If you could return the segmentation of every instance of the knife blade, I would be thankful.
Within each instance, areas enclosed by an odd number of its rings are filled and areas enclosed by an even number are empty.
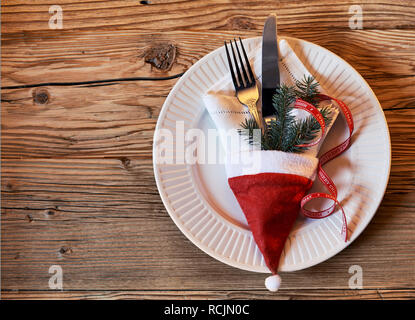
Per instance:
[[[278,61],[279,57],[278,52],[277,31],[276,20],[276,15],[273,14],[268,17],[265,23],[263,31],[262,52],[262,115],[264,118],[274,114],[274,109],[272,103],[272,98],[280,84],[280,75],[278,65]]]

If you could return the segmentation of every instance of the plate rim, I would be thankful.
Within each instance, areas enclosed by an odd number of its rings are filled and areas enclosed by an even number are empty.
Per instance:
[[[161,126],[161,122],[168,110],[167,106],[174,97],[174,91],[182,85],[191,75],[195,69],[201,65],[212,56],[218,53],[224,47],[222,46],[211,51],[193,64],[181,77],[174,85],[171,89],[163,104],[159,114],[153,136],[152,157],[154,175],[158,191],[167,212],[175,224],[184,235],[189,240],[201,250],[216,260],[236,268],[248,271],[260,273],[268,273],[271,271],[258,270],[257,267],[242,263],[218,254],[208,247],[186,229],[179,220],[177,216],[173,213],[174,209],[169,206],[169,202],[162,186],[160,177],[157,169],[156,156],[157,155],[155,142]],[[384,177],[383,186],[379,200],[370,216],[366,220],[359,222],[359,226],[354,231],[349,241],[343,243],[339,246],[334,247],[329,251],[324,254],[312,258],[310,263],[303,263],[301,268],[293,268],[280,271],[283,272],[289,272],[303,270],[319,264],[331,258],[341,252],[357,239],[360,235],[367,227],[377,212],[383,200],[389,182],[391,167],[391,143],[389,127],[382,107],[376,95],[367,82],[359,72],[345,60],[330,50],[315,43],[303,39],[286,36],[281,36],[282,39],[304,42],[310,45],[317,46],[321,50],[326,51],[344,63],[347,67],[352,69],[369,90],[367,91],[374,98],[383,120],[382,124],[385,124],[385,136],[387,144],[388,157],[386,158],[387,162],[387,171]],[[242,41],[254,41],[262,38],[258,36],[244,39]],[[203,113],[202,111],[193,118],[193,123],[197,122]],[[194,174],[187,164],[185,167],[187,172],[191,177]],[[252,233],[240,227],[236,226],[245,232]],[[221,214],[217,214],[222,220]]]

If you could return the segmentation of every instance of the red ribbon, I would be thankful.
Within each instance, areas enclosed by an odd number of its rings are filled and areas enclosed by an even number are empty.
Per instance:
[[[301,213],[307,217],[314,219],[320,219],[328,217],[335,211],[336,205],[341,209],[343,222],[341,234],[346,242],[348,239],[348,232],[346,215],[341,205],[337,199],[337,189],[334,183],[322,167],[325,164],[338,156],[348,149],[351,143],[351,136],[354,129],[354,125],[351,111],[350,110],[345,103],[340,100],[335,99],[326,95],[320,94],[318,97],[320,101],[325,100],[334,100],[338,105],[346,120],[349,130],[349,137],[339,145],[325,153],[320,157],[317,172],[318,178],[328,190],[331,194],[317,192],[305,196],[301,201]],[[324,134],[325,129],[324,120],[320,112],[314,106],[298,98],[295,103],[295,107],[308,111],[314,116],[319,123],[322,129],[322,133],[319,139],[314,143],[307,145],[301,145],[306,147],[315,145],[320,141]],[[324,198],[333,200],[333,205],[326,209],[319,211],[311,211],[304,208],[305,204],[310,201],[318,198]],[[315,109],[319,113],[315,117]],[[307,108],[303,107],[307,103]],[[324,121],[321,123],[321,118]]]
[[[323,117],[319,110],[311,104],[301,99],[297,99],[295,102],[294,107],[295,108],[304,110],[308,112],[317,120],[320,125],[321,129],[321,133],[320,137],[313,142],[307,144],[295,145],[298,147],[310,147],[315,145],[319,143],[323,136],[324,136],[326,127],[325,126],[325,122]]]

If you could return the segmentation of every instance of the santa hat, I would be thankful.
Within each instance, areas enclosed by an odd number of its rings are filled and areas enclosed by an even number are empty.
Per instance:
[[[264,258],[266,264],[273,274],[265,280],[265,285],[271,291],[278,291],[281,280],[277,273],[281,256],[285,243],[300,210],[300,202],[311,187],[316,174],[318,159],[308,155],[274,151],[256,150],[251,152],[246,151],[226,157],[226,169],[228,177],[228,182],[246,218],[255,241]]]

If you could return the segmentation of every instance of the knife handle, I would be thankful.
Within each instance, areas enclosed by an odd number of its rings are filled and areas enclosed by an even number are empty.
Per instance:
[[[276,88],[262,88],[262,115],[264,118],[268,116],[275,115],[275,110],[273,106],[272,100],[273,96],[276,92]]]

